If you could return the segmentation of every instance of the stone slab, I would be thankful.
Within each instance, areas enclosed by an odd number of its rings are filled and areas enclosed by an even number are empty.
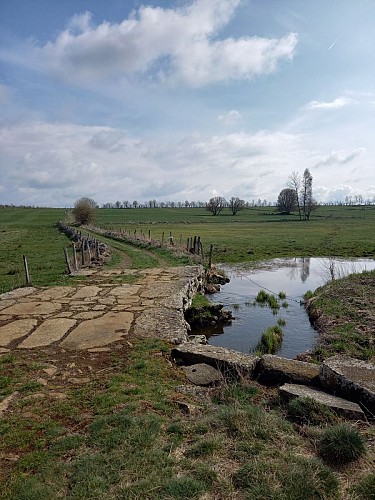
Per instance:
[[[321,385],[319,376],[320,370],[320,366],[315,364],[294,360],[288,359],[273,355],[263,355],[261,358],[257,368],[257,377],[259,382],[266,385],[281,385],[285,383],[292,383],[312,385],[320,387]]]
[[[21,287],[23,288],[18,288],[0,295],[0,300],[5,300],[12,299],[12,300],[16,299],[16,300],[20,298],[25,297],[32,294],[37,291],[37,289],[33,287]]]
[[[4,347],[8,346],[11,342],[23,337],[31,332],[33,328],[37,325],[37,318],[32,318],[30,319],[21,319],[13,321],[13,322],[0,327],[0,346]]]
[[[371,414],[375,416],[375,365],[371,363],[363,361],[343,355],[337,355],[325,360],[321,366],[320,377],[323,386],[332,393],[337,394],[350,400],[358,403]]]
[[[195,385],[204,386],[209,386],[218,385],[223,379],[221,372],[216,369],[210,365],[203,363],[182,367],[188,380]]]
[[[76,323],[75,320],[64,318],[55,318],[51,319],[47,319],[28,337],[18,345],[18,348],[31,349],[38,347],[45,346],[60,340]]]
[[[88,320],[84,321],[77,326],[60,344],[62,348],[74,350],[81,350],[105,346],[113,342],[120,340],[123,336],[128,334],[133,320],[133,314],[129,312],[122,312],[116,313],[110,312],[97,319]]]
[[[17,316],[26,316],[33,315],[31,316],[48,315],[57,312],[61,310],[61,305],[57,303],[34,301],[29,302],[20,302],[11,306],[0,311],[0,317],[4,314],[8,315]]]
[[[345,399],[334,396],[316,388],[303,385],[291,384],[285,384],[279,388],[279,393],[282,400],[287,401],[300,397],[308,397],[313,399],[319,403],[328,407],[336,413],[350,419],[359,420],[365,420],[365,414],[358,404],[345,400]]]
[[[187,340],[187,336],[188,326],[181,310],[177,310],[165,308],[152,307],[142,311],[135,321],[134,330],[134,335],[141,338],[158,338],[173,342],[177,341],[179,342]]]
[[[199,345],[186,342],[172,349],[172,356],[176,359],[181,359],[184,363],[189,365],[193,364],[204,363],[208,364],[220,370],[224,376],[228,375],[237,378],[244,377],[249,378],[253,378],[256,367],[259,360],[257,356],[243,354],[236,351],[220,347],[208,345]]]
[[[101,288],[97,286],[93,285],[91,285],[87,286],[79,287],[74,295],[73,294],[72,300],[82,300],[89,299],[93,298],[97,296],[101,290]]]

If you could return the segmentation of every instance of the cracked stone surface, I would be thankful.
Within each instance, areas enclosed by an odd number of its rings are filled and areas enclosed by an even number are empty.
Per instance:
[[[110,344],[123,341],[131,337],[154,337],[169,340],[187,340],[188,330],[183,311],[190,303],[197,290],[201,287],[203,271],[202,266],[188,266],[181,268],[131,270],[125,274],[136,274],[141,277],[133,284],[105,283],[105,273],[100,273],[101,283],[95,284],[41,288],[30,287],[14,290],[0,296],[0,352],[9,352],[14,349],[28,349],[43,348],[50,345],[71,350],[109,349]],[[113,272],[106,272],[110,277]]]

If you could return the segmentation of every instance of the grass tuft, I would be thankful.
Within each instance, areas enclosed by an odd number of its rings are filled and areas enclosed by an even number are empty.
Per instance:
[[[340,424],[327,428],[324,430],[318,444],[319,455],[328,463],[335,465],[340,465],[347,464],[360,458],[365,453],[365,446],[363,438],[357,430],[347,424]]]

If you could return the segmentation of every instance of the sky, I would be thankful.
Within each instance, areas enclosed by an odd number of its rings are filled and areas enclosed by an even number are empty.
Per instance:
[[[313,194],[318,202],[344,201],[345,197],[359,195],[372,201],[375,195],[375,0],[175,0],[105,0],[0,0],[0,204],[70,207],[82,196],[93,198],[98,204],[128,201],[208,201],[212,196],[238,197],[246,201],[259,200],[275,201],[293,172],[302,174],[307,167],[313,177]]]

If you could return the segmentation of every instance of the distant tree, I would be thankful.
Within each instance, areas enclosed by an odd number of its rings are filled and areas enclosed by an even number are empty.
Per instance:
[[[244,200],[242,200],[237,197],[231,197],[229,201],[229,207],[231,211],[233,216],[236,215],[237,212],[244,209],[246,205]]]
[[[116,201],[115,204],[115,208],[119,209],[120,208],[122,207],[122,203],[120,201]]]
[[[289,178],[288,187],[294,190],[296,197],[296,206],[298,210],[300,221],[302,218],[301,207],[299,198],[301,186],[301,180],[300,175],[296,172],[294,171]]]
[[[282,213],[289,214],[296,208],[297,204],[297,196],[295,190],[291,188],[284,188],[280,193],[278,197],[277,203],[277,207],[278,211]]]
[[[139,204],[137,200],[134,200],[132,203],[133,208],[137,208]]]
[[[130,204],[128,200],[124,200],[123,203],[123,208],[129,208],[130,206]]]
[[[213,215],[217,215],[225,208],[226,204],[226,200],[222,197],[218,196],[219,197],[214,197],[210,199],[206,206],[206,210],[212,212]]]
[[[312,186],[312,182],[313,178],[308,168],[306,168],[304,172],[302,180],[301,195],[301,203],[304,220],[309,220],[312,211],[312,207],[317,204],[313,198]]]
[[[86,225],[92,223],[95,217],[95,209],[97,208],[97,204],[92,198],[83,197],[76,201],[73,210],[73,214],[77,223],[81,225]]]

